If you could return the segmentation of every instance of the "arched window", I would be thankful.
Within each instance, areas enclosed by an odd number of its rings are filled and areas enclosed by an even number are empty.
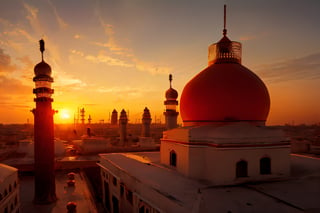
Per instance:
[[[170,153],[170,165],[176,167],[177,160],[177,156],[175,151],[173,149]]]
[[[267,174],[271,174],[271,159],[268,157],[263,157],[265,158],[261,158],[260,161],[260,174],[263,175]]]
[[[242,160],[238,162],[237,161],[236,168],[236,176],[237,178],[242,177],[247,177],[248,175],[247,168],[248,166],[246,161]]]

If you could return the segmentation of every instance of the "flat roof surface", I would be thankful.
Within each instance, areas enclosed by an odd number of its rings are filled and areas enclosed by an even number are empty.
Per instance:
[[[196,212],[273,212],[320,212],[320,159],[316,157],[297,155],[291,155],[291,165],[292,176],[285,180],[274,182],[265,182],[237,185],[239,186],[213,186],[206,183],[191,179],[184,176],[172,168],[160,164],[160,152],[142,152],[138,153],[123,153],[101,154],[101,164],[106,159],[122,172],[129,174],[133,178],[138,180],[150,188],[184,206],[188,209],[192,209]]]
[[[47,205],[37,205],[33,204],[34,192],[34,176],[23,176],[19,177],[20,183],[20,192],[21,212],[32,213],[60,213],[67,212],[66,206],[68,202],[77,202],[77,213],[97,213],[97,210],[90,192],[89,188],[85,179],[81,173],[75,173],[75,187],[68,187],[67,184],[67,171],[60,171],[56,173],[56,194],[58,198],[57,202]]]

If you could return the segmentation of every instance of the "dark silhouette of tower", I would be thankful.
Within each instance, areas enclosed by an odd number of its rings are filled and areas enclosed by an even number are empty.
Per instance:
[[[167,130],[172,129],[177,127],[177,117],[179,114],[179,112],[177,112],[176,108],[178,104],[178,101],[176,100],[178,97],[178,92],[174,89],[172,87],[172,76],[170,73],[169,77],[170,87],[166,92],[165,95],[166,99],[164,102],[164,103],[166,107],[165,112],[163,113],[165,116],[165,120],[166,128]]]
[[[127,141],[127,126],[128,120],[126,112],[123,108],[120,114],[119,123],[120,139],[120,145],[125,145]]]
[[[88,124],[90,125],[92,120],[91,115],[89,115],[88,120]]]
[[[81,120],[81,124],[84,125],[85,123],[85,110],[83,107],[80,111]]]
[[[150,131],[151,119],[152,121],[149,109],[146,107],[145,107],[142,119],[142,130],[141,137],[150,137]]]
[[[111,120],[111,125],[117,125],[118,121],[118,114],[116,110],[115,109],[112,111]]]
[[[35,77],[32,79],[35,83],[35,88],[32,92],[37,96],[34,100],[36,103],[36,107],[33,111],[34,117],[34,161],[35,183],[35,191],[34,202],[37,204],[46,204],[55,202],[57,199],[55,189],[56,189],[55,185],[54,162],[54,127],[53,116],[55,112],[52,108],[51,102],[53,102],[51,96],[55,91],[50,87],[53,80],[51,76],[51,67],[43,60],[44,42],[41,38],[40,43],[40,49],[42,57],[42,61],[35,66],[34,69]]]

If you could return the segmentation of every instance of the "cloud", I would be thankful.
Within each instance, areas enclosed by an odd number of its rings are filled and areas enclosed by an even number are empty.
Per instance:
[[[157,64],[154,62],[146,61],[142,60],[135,55],[132,49],[125,47],[117,42],[116,35],[114,28],[114,26],[110,24],[106,24],[100,16],[100,22],[103,29],[108,39],[106,43],[100,42],[91,42],[98,46],[107,48],[110,53],[109,55],[104,52],[100,52],[98,56],[94,58],[91,56],[85,58],[89,59],[87,60],[104,62],[114,66],[133,67],[140,71],[144,71],[153,74],[167,74],[171,72],[172,68],[165,66]],[[122,59],[117,59],[119,55]]]
[[[70,75],[63,71],[55,71],[55,82],[54,87],[59,89],[55,90],[60,93],[67,91],[73,91],[82,89],[88,86],[87,85],[87,84],[81,80],[74,77]]]
[[[251,35],[252,36],[248,35],[245,35],[247,36],[242,36],[238,39],[241,41],[246,41],[253,40],[257,39],[257,36]]]
[[[125,62],[125,61],[114,57],[108,56],[105,52],[101,51],[103,52],[98,52],[100,53],[96,56],[90,55],[85,56],[85,60],[86,59],[94,63],[105,63],[111,66],[131,67],[134,67],[134,64]]]
[[[320,53],[315,53],[307,56],[279,61],[271,64],[267,64],[261,65],[255,68],[255,69],[265,80],[271,82],[269,83],[274,83],[284,81],[296,80],[307,79],[320,79]]]
[[[8,55],[4,53],[3,49],[0,48],[0,73],[4,73],[11,72],[15,70],[16,70],[17,67],[14,65],[12,65],[11,61],[11,57]]]
[[[48,2],[52,9],[57,22],[58,23],[60,28],[63,29],[67,28],[68,26],[68,25],[61,17],[58,13],[56,8],[50,0],[48,0]]]
[[[39,10],[37,8],[30,5],[26,3],[23,3],[24,7],[25,8],[27,12],[27,16],[26,17],[28,20],[33,29],[38,33],[42,33],[43,32],[42,28],[38,19],[38,14]]]
[[[158,66],[153,63],[147,62],[142,61],[136,58],[134,58],[133,61],[135,62],[135,66],[138,70],[143,71],[147,71],[151,73],[152,74],[168,74],[170,73],[172,69],[169,67],[162,66]]]
[[[76,34],[72,37],[75,39],[80,39],[82,36],[78,34]]]
[[[141,88],[123,87],[101,87],[97,89],[97,92],[102,93],[109,93],[114,95],[117,96],[121,97],[122,96],[129,97],[133,98],[142,97],[146,90],[144,89],[146,88]],[[147,90],[148,92],[152,92],[152,90]]]

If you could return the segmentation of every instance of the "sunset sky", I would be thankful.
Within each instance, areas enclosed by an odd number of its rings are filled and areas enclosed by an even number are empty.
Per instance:
[[[130,122],[140,122],[143,110],[146,106],[150,109],[153,119],[161,119],[164,123],[163,110],[164,93],[169,87],[168,74],[173,73],[173,87],[181,94],[184,86],[191,78],[207,66],[207,49],[209,45],[216,42],[222,37],[223,21],[223,4],[227,4],[227,26],[229,39],[242,42],[242,64],[258,74],[268,87],[271,98],[271,109],[267,123],[269,125],[290,123],[299,124],[304,123],[311,124],[320,122],[320,29],[319,25],[320,15],[320,0],[271,0],[267,1],[257,0],[131,0],[1,0],[0,12],[0,123],[20,123],[33,122],[33,116],[30,110],[35,107],[33,91],[33,68],[41,59],[38,41],[42,38],[46,41],[45,61],[51,65],[55,81],[53,85],[55,90],[53,107],[61,112],[55,116],[55,122],[73,122],[73,117],[79,107],[84,107],[95,123],[102,119],[108,123],[109,114],[114,108],[119,112],[123,108],[129,111]]]

